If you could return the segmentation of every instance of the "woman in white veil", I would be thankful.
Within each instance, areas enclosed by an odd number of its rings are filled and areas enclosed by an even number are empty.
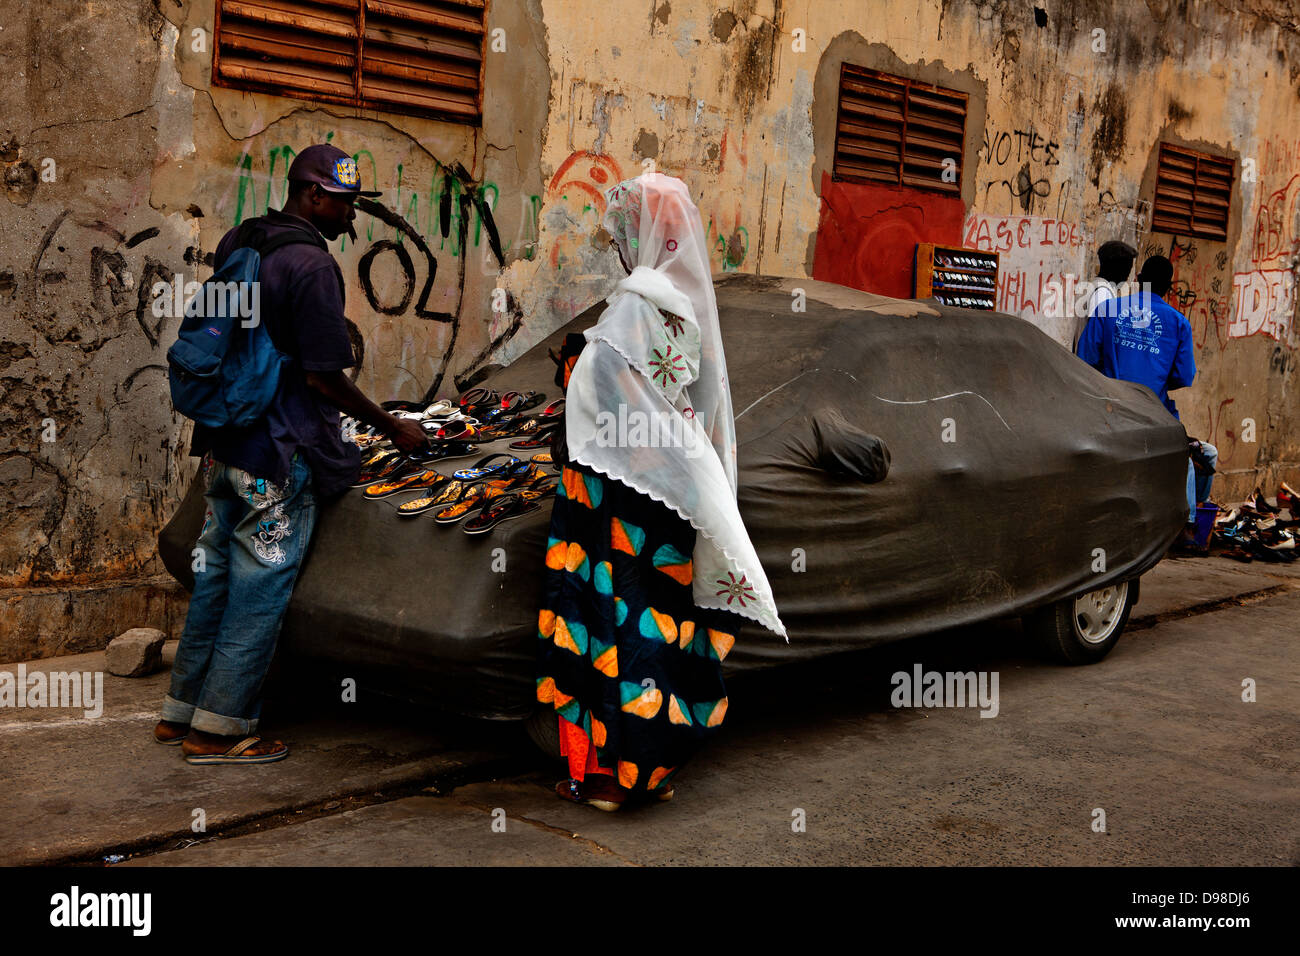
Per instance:
[[[598,323],[585,333],[586,344],[567,381],[566,432],[568,458],[552,517],[547,553],[546,596],[539,617],[539,700],[555,706],[571,777],[556,787],[561,796],[610,810],[641,797],[669,798],[676,771],[724,719],[727,703],[720,670],[743,617],[785,637],[770,587],[736,506],[736,452],[734,422],[703,227],[682,181],[650,172],[609,189],[604,223],[630,275],[619,283]]]

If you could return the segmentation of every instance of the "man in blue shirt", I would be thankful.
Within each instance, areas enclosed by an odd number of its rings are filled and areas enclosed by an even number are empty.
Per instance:
[[[1077,347],[1077,354],[1082,360],[1109,377],[1145,385],[1156,394],[1175,418],[1179,417],[1175,404],[1168,394],[1169,390],[1191,386],[1196,373],[1191,328],[1186,317],[1163,300],[1172,283],[1173,268],[1170,260],[1161,255],[1146,259],[1137,277],[1141,291],[1136,294],[1101,302],[1091,314]],[[1208,499],[1214,464],[1209,462],[1209,474],[1198,476],[1189,460],[1187,486],[1190,524],[1194,524],[1197,501]],[[1202,441],[1199,450],[1205,460],[1217,459],[1217,450]],[[1186,544],[1191,529],[1178,544]]]

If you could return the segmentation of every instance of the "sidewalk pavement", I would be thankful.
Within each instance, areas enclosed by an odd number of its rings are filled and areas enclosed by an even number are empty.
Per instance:
[[[273,735],[291,744],[291,757],[277,764],[237,768],[189,766],[176,749],[157,745],[150,735],[169,676],[165,670],[150,677],[131,679],[104,674],[104,710],[97,719],[86,719],[79,710],[0,708],[0,740],[6,786],[0,800],[0,864],[91,862],[110,856],[179,849],[219,833],[225,838],[279,826],[275,839],[292,846],[295,830],[283,824],[312,820],[313,829],[345,828],[362,808],[370,821],[380,817],[395,826],[426,827],[430,810],[413,811],[421,793],[444,793],[460,785],[468,798],[498,776],[525,772],[537,763],[515,725],[490,727],[432,718],[426,726],[413,726],[409,717],[351,704],[274,722]],[[1143,577],[1141,599],[1129,623],[1135,631],[1199,612],[1300,589],[1300,565],[1240,564],[1224,558],[1167,559]],[[617,857],[577,841],[557,859],[543,825],[507,847],[484,837],[483,815],[492,813],[491,798],[481,808],[445,807],[447,833],[463,832],[465,843],[447,842],[442,856],[425,845],[420,862],[527,863],[531,852],[543,854],[546,862],[621,862]],[[28,662],[27,671],[103,671],[104,655],[100,652]],[[185,854],[185,862],[223,862],[215,844],[204,855]],[[305,862],[355,862],[355,858],[331,860],[318,843]],[[404,840],[395,837],[387,863],[401,864]],[[148,859],[162,863],[179,854],[165,853]],[[201,816],[206,832],[193,828]]]

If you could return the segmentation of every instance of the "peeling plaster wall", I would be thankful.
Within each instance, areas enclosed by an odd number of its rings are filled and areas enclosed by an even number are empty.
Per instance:
[[[357,383],[377,399],[452,393],[488,364],[505,364],[611,290],[620,270],[610,251],[591,242],[609,186],[651,164],[686,181],[700,208],[715,270],[810,276],[832,228],[841,242],[824,261],[847,284],[898,283],[915,242],[927,237],[1007,249],[1002,305],[1066,342],[1069,324],[1043,315],[1040,282],[1057,274],[1091,275],[1095,245],[1115,236],[1176,259],[1179,296],[1197,335],[1198,384],[1176,396],[1190,431],[1220,445],[1228,494],[1300,475],[1293,280],[1300,234],[1300,28],[1289,0],[1039,0],[1038,5],[1007,0],[735,0],[726,7],[701,0],[492,0],[487,27],[504,29],[507,51],[487,53],[482,128],[212,87],[210,80],[213,0],[51,1],[0,17],[0,53],[17,73],[0,93],[0,160],[5,168],[4,229],[0,234],[0,508],[0,586],[114,579],[158,571],[153,538],[192,476],[187,425],[169,411],[163,362],[178,320],[152,316],[147,290],[160,277],[203,278],[220,235],[241,220],[281,204],[291,156],[326,137],[358,156],[365,186],[382,189],[383,214],[358,216],[358,241],[339,250],[361,363]],[[844,60],[962,89],[971,94],[961,198],[888,229],[893,197],[830,180],[837,66]],[[1258,181],[1237,185],[1228,243],[1188,242],[1149,231],[1156,143],[1163,138],[1256,161]],[[497,286],[509,293],[504,313],[490,309]],[[57,161],[57,180],[40,179],[44,158]],[[1254,444],[1241,433],[1245,418],[1257,423]]]

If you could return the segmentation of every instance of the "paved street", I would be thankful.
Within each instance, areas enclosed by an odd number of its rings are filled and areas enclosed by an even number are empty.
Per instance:
[[[612,815],[563,803],[548,792],[558,774],[521,744],[517,729],[442,720],[421,727],[408,715],[374,709],[314,711],[275,726],[295,751],[284,764],[239,768],[190,768],[175,750],[154,745],[148,735],[165,674],[134,681],[107,677],[105,716],[89,721],[58,711],[0,711],[0,737],[9,785],[0,798],[0,854],[6,862],[95,861],[110,853],[135,854],[125,865],[645,864],[951,864],[1292,865],[1300,862],[1300,665],[1300,569],[1212,560],[1166,561],[1147,576],[1130,631],[1105,663],[1064,669],[1029,654],[1015,621],[917,639],[835,662],[733,683],[726,732],[682,777],[673,803]],[[981,719],[977,708],[897,709],[890,705],[890,675],[920,662],[926,670],[997,671],[1001,703],[996,719]],[[52,669],[95,669],[97,654],[43,662]],[[1256,681],[1257,702],[1241,701],[1244,678]],[[1105,833],[1092,829],[1097,808],[1105,812]],[[200,809],[208,831],[190,829]]]

